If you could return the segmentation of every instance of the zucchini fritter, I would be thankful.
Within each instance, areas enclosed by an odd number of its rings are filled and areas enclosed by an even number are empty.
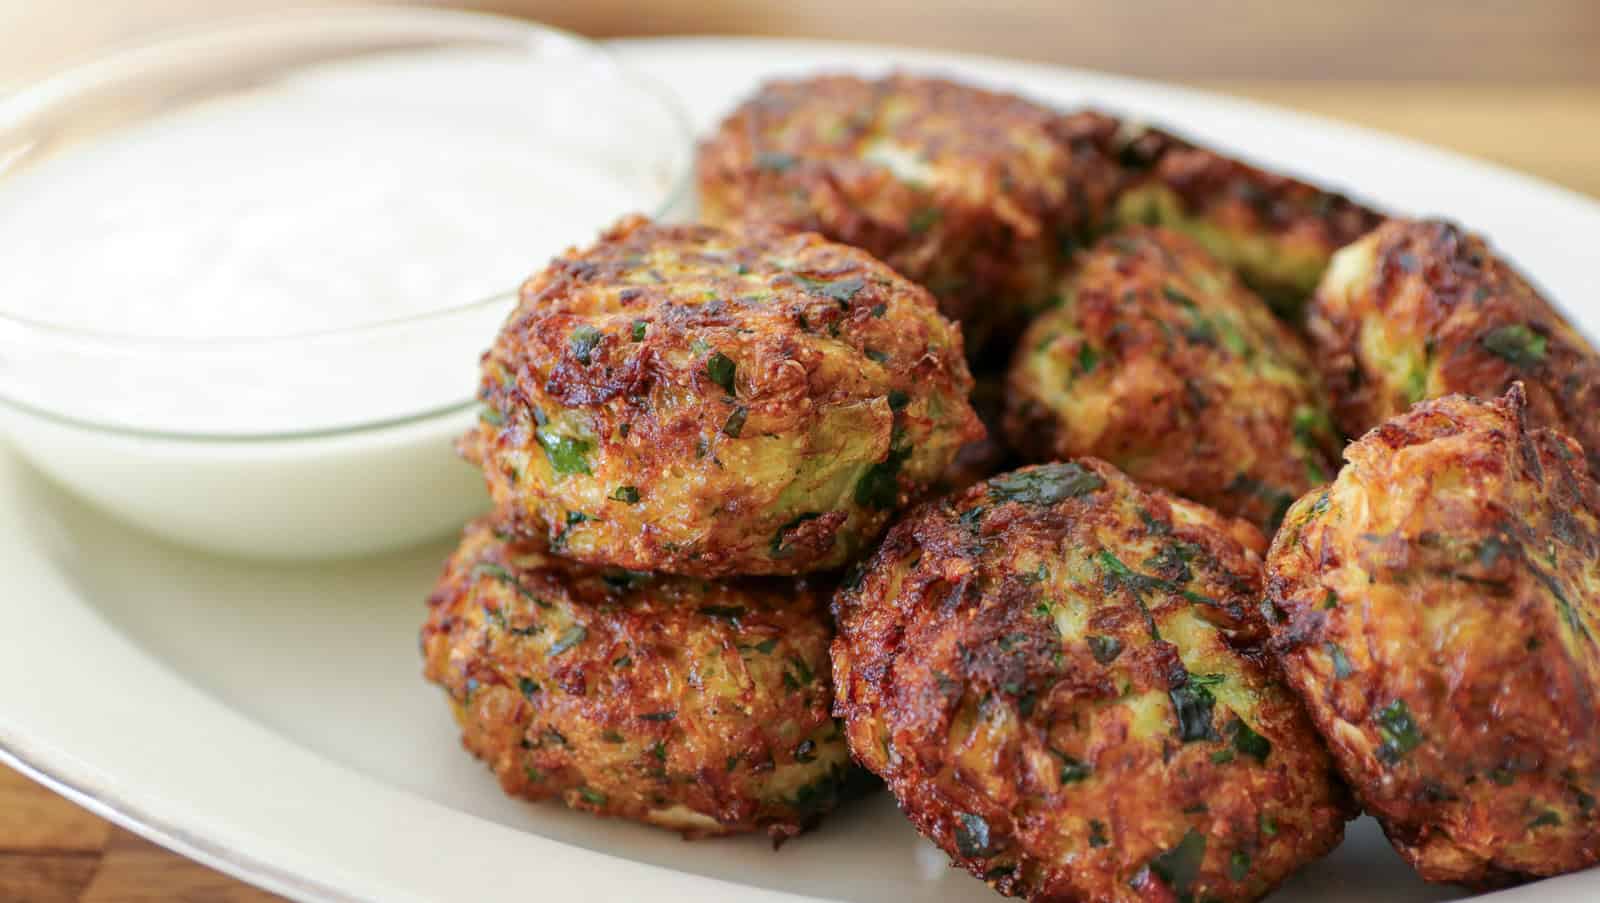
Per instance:
[[[1189,234],[1242,276],[1279,314],[1294,321],[1336,251],[1381,224],[1383,216],[1340,195],[1282,175],[1264,171],[1153,129],[1124,129],[1118,158],[1127,170],[1130,187],[1118,197],[1115,219],[1123,225],[1141,224],[1165,226]]]
[[[558,798],[575,809],[641,820],[696,836],[766,830],[776,838],[794,834],[832,807],[859,782],[838,726],[829,713],[828,627],[819,586],[774,577],[722,583],[588,567],[548,555],[534,544],[507,542],[482,521],[470,526],[432,595],[422,638],[426,676],[448,692],[468,750],[489,764],[508,793],[536,800]]]
[[[1480,401],[1457,395],[1426,402],[1376,428],[1345,450],[1347,464],[1332,486],[1297,501],[1273,545],[1269,565],[1274,640],[1289,680],[1299,691],[1350,784],[1401,853],[1426,879],[1490,885],[1573,870],[1600,862],[1600,647],[1600,490],[1588,474],[1577,442],[1548,429],[1528,429],[1520,386],[1500,400]]]
[[[1306,717],[1264,651],[1267,631],[1257,607],[1263,587],[1260,534],[1251,526],[1157,490],[1146,491],[1104,462],[1086,459],[1017,470],[921,507],[897,524],[859,578],[841,588],[833,605],[840,632],[832,647],[837,705],[856,759],[884,778],[915,825],[963,867],[1001,892],[1040,901],[1254,900],[1299,867],[1336,847],[1352,809]]]
[[[1063,281],[1059,306],[1036,318],[1020,341],[1010,373],[1006,432],[1011,444],[1033,461],[1089,455],[1104,458],[1133,476],[1236,516],[1245,517],[1270,534],[1293,499],[1330,478],[1339,447],[1309,355],[1301,339],[1196,241],[1172,231],[1139,227],[1108,237],[1084,257],[1077,271]]]
[[[1497,398],[1516,380],[1524,383],[1529,414],[1536,423],[1565,432],[1584,445],[1591,473],[1600,473],[1600,354],[1516,270],[1495,255],[1482,239],[1445,222],[1395,220],[1337,254],[1310,307],[1307,328],[1334,402],[1336,419],[1347,435],[1356,436],[1422,400],[1454,393]]]
[[[702,215],[708,222],[757,221],[810,230],[865,249],[933,292],[945,313],[962,324],[970,350],[976,354],[994,332],[1005,333],[1049,299],[1057,271],[1073,245],[1108,215],[1119,176],[1115,164],[1103,151],[1098,118],[1074,119],[1021,98],[939,79],[899,74],[873,80],[844,75],[769,82],[725,119],[699,150],[698,171]]]
[[[591,563],[706,577],[805,573],[844,565],[879,535],[894,511],[931,487],[962,444],[983,434],[967,399],[972,387],[959,331],[938,312],[931,296],[859,250],[828,242],[813,234],[648,223],[638,218],[622,221],[589,249],[568,252],[523,286],[521,303],[484,359],[480,394],[487,407],[479,426],[462,440],[462,452],[484,470],[502,529],[546,538],[555,553]]]

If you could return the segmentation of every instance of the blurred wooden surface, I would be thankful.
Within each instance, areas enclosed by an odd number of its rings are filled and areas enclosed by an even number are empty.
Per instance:
[[[705,33],[779,34],[886,42],[1008,55],[1181,81],[1389,131],[1504,164],[1600,198],[1600,3],[1595,0],[1493,0],[1471,4],[1434,0],[1404,4],[1386,0],[1305,3],[1253,0],[1194,5],[1184,0],[1015,0],[994,11],[962,0],[880,3],[834,0],[797,4],[781,0],[710,0],[637,4],[616,0],[493,0],[456,5],[517,12],[594,35]],[[0,903],[72,901],[262,901],[276,899],[160,849],[0,767]],[[0,0],[0,87],[110,44],[203,19],[273,9],[271,0],[126,0],[113,4],[84,0]]]

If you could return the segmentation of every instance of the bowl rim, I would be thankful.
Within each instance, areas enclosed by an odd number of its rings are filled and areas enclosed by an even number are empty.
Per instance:
[[[682,101],[657,80],[643,76],[605,45],[566,30],[523,19],[473,11],[376,7],[350,7],[326,10],[303,8],[271,13],[225,17],[207,24],[162,30],[155,35],[82,58],[0,94],[0,125],[49,108],[66,98],[134,72],[143,72],[181,58],[185,50],[262,36],[288,41],[330,37],[337,31],[360,33],[365,30],[423,37],[484,37],[512,46],[534,40],[559,42],[601,61],[631,88],[649,96],[667,116],[681,141],[683,159],[664,196],[647,215],[658,219],[676,206],[688,192],[693,174],[694,129]],[[517,299],[520,287],[511,287],[493,294],[416,313],[329,328],[256,336],[167,336],[66,325],[0,310],[0,321],[57,338],[127,344],[174,351],[297,342],[350,335],[446,319]],[[7,177],[15,158],[0,156],[0,179]],[[155,431],[144,435],[196,435],[191,433]]]

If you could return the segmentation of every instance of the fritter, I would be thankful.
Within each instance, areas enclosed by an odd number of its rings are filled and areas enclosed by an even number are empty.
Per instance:
[[[1320,286],[1308,312],[1307,330],[1327,385],[1334,395],[1336,420],[1347,434],[1355,437],[1422,400],[1455,393],[1497,398],[1516,381],[1524,383],[1529,415],[1538,423],[1565,432],[1584,445],[1591,473],[1600,473],[1600,353],[1560,315],[1533,286],[1478,238],[1445,221],[1394,221],[1340,252]]]
[[[1600,652],[1600,494],[1576,442],[1551,430],[1527,427],[1522,391],[1516,386],[1503,400],[1481,401],[1457,395],[1429,401],[1376,428],[1345,451],[1346,465],[1332,486],[1298,500],[1273,544],[1269,565],[1274,641],[1287,674],[1366,809],[1380,820],[1397,850],[1429,880],[1492,885],[1579,869],[1600,860]]]
[[[1001,892],[1040,901],[1254,900],[1298,868],[1336,847],[1352,809],[1307,718],[1265,651],[1267,630],[1258,608],[1264,581],[1258,552],[1266,544],[1254,527],[1157,490],[1145,490],[1103,461],[1085,459],[1017,470],[919,508],[895,526],[860,577],[843,585],[833,604],[840,631],[832,646],[837,703],[856,760],[885,779],[911,821],[957,863]]]
[[[871,80],[841,75],[768,82],[724,120],[717,132],[701,145],[697,162],[702,216],[710,222],[757,221],[813,231],[867,250],[934,293],[946,314],[962,324],[971,351],[977,352],[994,332],[1006,333],[1049,299],[1057,272],[1072,247],[1107,217],[1120,177],[1115,162],[1104,153],[1102,117],[1068,117],[1022,98],[940,79],[898,74]]]
[[[1242,276],[1279,314],[1295,321],[1335,252],[1380,225],[1384,216],[1336,193],[1220,155],[1163,131],[1126,126],[1119,137],[1118,158],[1126,170],[1129,186],[1117,199],[1115,219],[1122,224],[1159,225],[1189,234]]]
[[[522,287],[521,302],[483,361],[480,394],[487,407],[478,426],[461,441],[462,452],[484,470],[502,529],[546,539],[555,553],[586,562],[704,577],[805,573],[844,565],[879,536],[892,512],[931,487],[962,444],[983,435],[967,399],[972,387],[959,330],[941,316],[927,293],[859,250],[828,242],[813,234],[653,224],[635,217],[618,224],[589,249],[569,251]]]
[[[1006,430],[1009,442],[1031,461],[1056,460],[1088,455],[1104,458],[1133,476],[1235,516],[1247,518],[1270,534],[1293,499],[1330,477],[1340,447],[1304,342],[1197,241],[1170,230],[1135,227],[1102,240],[1062,284],[1060,305],[1036,318],[1020,341],[1010,373]]]
[[[639,820],[697,836],[766,830],[776,838],[793,834],[830,809],[859,782],[837,723],[830,715],[829,638],[822,586],[773,577],[715,582],[590,567],[549,555],[534,544],[501,539],[482,521],[470,526],[432,595],[422,638],[426,677],[447,690],[467,749],[490,765],[507,793],[535,800],[559,799],[572,808]]]

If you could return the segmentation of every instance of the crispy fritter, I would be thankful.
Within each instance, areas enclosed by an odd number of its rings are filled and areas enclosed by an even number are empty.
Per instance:
[[[1280,174],[1264,171],[1157,130],[1128,127],[1120,134],[1118,158],[1127,170],[1130,187],[1118,197],[1115,219],[1122,224],[1160,225],[1189,234],[1232,268],[1280,314],[1294,321],[1336,251],[1380,225],[1383,216],[1340,195]]]
[[[1307,326],[1326,383],[1334,395],[1336,420],[1348,435],[1357,436],[1424,399],[1459,393],[1485,398],[1501,396],[1515,381],[1524,382],[1529,413],[1537,423],[1568,433],[1585,447],[1591,472],[1600,474],[1600,354],[1520,274],[1493,253],[1482,239],[1445,222],[1395,220],[1337,254],[1310,307]]]
[[[1010,443],[1032,461],[1056,460],[1088,455],[1104,458],[1139,479],[1251,521],[1270,533],[1294,498],[1330,478],[1339,446],[1304,342],[1195,240],[1168,230],[1136,227],[1101,241],[1062,284],[1059,306],[1036,318],[1019,343],[1010,374],[1006,431]]]
[[[840,632],[832,647],[837,703],[856,760],[885,778],[907,816],[958,864],[1005,894],[1043,901],[1254,900],[1299,867],[1336,847],[1352,809],[1310,724],[1264,650],[1267,629],[1260,614],[1262,536],[1250,525],[1156,490],[1145,490],[1104,462],[1086,459],[1018,470],[917,509],[896,525],[860,577],[841,588],[833,605]]]
[[[705,577],[805,573],[844,565],[879,536],[892,512],[931,487],[962,444],[983,435],[967,400],[972,386],[958,330],[939,314],[930,295],[862,252],[811,235],[652,224],[636,217],[618,224],[589,249],[568,252],[523,286],[521,303],[482,362],[484,418],[462,441],[462,453],[484,469],[502,527],[524,536],[544,536],[557,554],[592,563]]]
[[[536,800],[559,799],[572,808],[639,820],[698,836],[765,830],[777,837],[792,835],[831,808],[859,781],[830,708],[828,641],[823,588],[804,581],[770,578],[715,582],[589,567],[549,555],[534,544],[505,541],[483,521],[470,526],[429,601],[430,612],[422,633],[426,677],[448,691],[467,749],[490,765],[507,793]]]
[[[751,220],[810,230],[867,250],[937,295],[944,313],[962,324],[971,351],[977,352],[993,332],[1005,333],[1049,299],[1056,273],[1073,245],[1107,216],[1120,175],[1101,145],[1102,119],[1067,117],[1021,98],[939,79],[899,74],[873,80],[844,75],[770,82],[736,109],[699,149],[698,170],[702,217],[711,222]]]
[[[1528,429],[1520,387],[1501,400],[1479,401],[1457,395],[1423,403],[1376,428],[1346,450],[1347,464],[1331,486],[1297,501],[1273,545],[1269,565],[1275,639],[1288,679],[1297,688],[1350,784],[1402,855],[1430,880],[1492,885],[1583,868],[1600,860],[1600,647],[1600,491],[1587,473],[1578,443],[1549,429]]]

